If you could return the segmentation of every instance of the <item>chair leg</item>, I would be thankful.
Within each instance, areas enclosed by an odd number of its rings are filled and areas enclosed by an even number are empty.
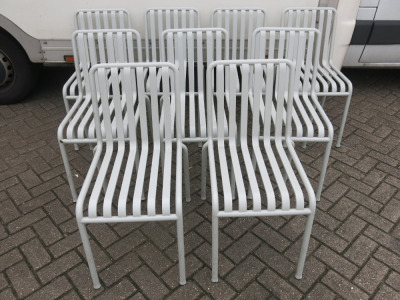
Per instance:
[[[177,220],[177,236],[178,250],[179,268],[180,284],[185,286],[186,282],[185,263],[184,241],[183,222],[182,215],[180,215]]]
[[[321,102],[321,107],[325,107],[324,106],[326,100],[326,96],[323,96],[321,101],[320,104]]]
[[[77,197],[78,197],[75,185],[72,174],[71,167],[69,161],[67,152],[65,146],[65,144],[61,142],[59,142],[59,145],[66,173],[68,182],[71,192],[73,200],[75,203],[77,201]]]
[[[218,217],[214,216],[212,218],[212,282],[218,282]]]
[[[314,213],[308,216],[302,242],[300,254],[298,263],[296,273],[295,275],[296,279],[302,279],[302,275],[303,271],[309,243],[314,217]]]
[[[207,142],[203,144],[202,151],[202,159],[201,166],[202,170],[201,171],[201,199],[204,200],[206,199],[206,182],[207,164],[208,154],[207,152],[208,144]]]
[[[332,143],[334,141],[330,140],[327,144],[325,152],[324,157],[322,164],[320,176],[316,193],[316,200],[319,201],[320,201],[322,191],[325,177],[328,165]]]
[[[89,268],[89,269],[93,283],[93,285],[95,289],[99,289],[101,286],[96,268],[94,261],[93,254],[91,248],[89,239],[85,224],[81,223],[78,220],[78,226],[82,241]]]
[[[336,145],[336,147],[340,147],[343,134],[346,121],[349,108],[351,100],[351,95],[350,93],[347,97],[343,114],[340,128]]]
[[[183,161],[184,175],[184,179],[186,198],[186,202],[190,202],[191,200],[190,183],[189,164],[188,150],[186,146],[182,144],[183,154]]]

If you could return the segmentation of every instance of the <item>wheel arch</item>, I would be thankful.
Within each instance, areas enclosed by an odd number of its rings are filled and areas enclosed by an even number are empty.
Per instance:
[[[0,33],[7,35],[11,39],[17,42],[27,55],[30,61],[34,63],[44,63],[44,57],[41,48],[40,41],[27,34],[14,23],[4,16],[0,14]]]

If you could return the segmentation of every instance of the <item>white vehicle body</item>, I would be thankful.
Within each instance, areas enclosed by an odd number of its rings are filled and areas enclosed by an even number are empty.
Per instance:
[[[202,28],[209,26],[212,10],[219,7],[257,7],[264,8],[267,12],[267,26],[279,26],[282,13],[285,8],[290,7],[323,6],[332,6],[337,8],[338,14],[337,33],[335,43],[335,51],[334,62],[337,67],[341,67],[349,44],[351,39],[359,6],[361,0],[246,0],[203,1],[193,0],[171,0],[167,2],[156,0],[141,1],[123,0],[110,1],[100,0],[75,0],[65,1],[43,0],[38,2],[29,0],[0,0],[0,104],[8,102],[1,99],[6,97],[2,90],[8,84],[6,76],[12,77],[17,70],[7,71],[10,67],[11,57],[7,58],[7,53],[1,48],[2,39],[12,39],[15,47],[20,47],[31,63],[44,63],[48,64],[65,63],[65,57],[72,55],[71,37],[74,30],[74,15],[78,9],[86,9],[119,8],[126,9],[130,15],[133,28],[137,29],[144,39],[144,16],[147,9],[153,7],[192,7],[198,9]],[[7,63],[1,63],[5,56]]]

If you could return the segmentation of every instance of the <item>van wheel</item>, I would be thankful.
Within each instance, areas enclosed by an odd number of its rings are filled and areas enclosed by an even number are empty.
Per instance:
[[[38,77],[37,75],[38,69],[37,65],[31,63],[25,52],[15,40],[3,32],[0,32],[0,104],[11,104],[16,103],[24,99],[33,88],[35,85]]]

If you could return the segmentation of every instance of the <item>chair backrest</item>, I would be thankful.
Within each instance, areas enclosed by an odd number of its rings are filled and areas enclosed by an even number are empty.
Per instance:
[[[291,136],[291,120],[292,116],[294,63],[284,59],[265,59],[253,60],[239,60],[217,61],[211,64],[207,71],[207,115],[208,135],[209,144],[214,139],[213,126],[217,126],[217,141],[226,141],[225,124],[227,118],[229,131],[228,138],[234,141],[238,138],[240,142],[246,142],[251,137],[268,139],[273,136],[277,139]],[[215,107],[217,112],[216,125],[212,114]],[[237,91],[237,76],[241,76],[239,91]],[[264,122],[260,122],[260,114],[264,114]],[[249,102],[253,103],[251,113],[249,109]],[[262,102],[266,109],[261,109]],[[211,84],[214,79],[216,84]]]
[[[220,27],[224,28],[228,31],[231,42],[231,50],[230,59],[244,59],[250,57],[252,43],[251,42],[252,33],[257,27],[266,27],[267,18],[265,10],[261,8],[218,8],[213,11],[211,18],[211,27]]]
[[[78,30],[106,29],[128,29],[132,28],[131,22],[129,14],[126,10],[122,9],[83,9],[77,11],[75,15],[75,29]]]
[[[320,32],[314,28],[261,27],[256,29],[253,33],[253,52],[252,57],[255,59],[269,58],[267,59],[288,59],[294,62],[295,68],[295,91],[310,91],[315,86],[317,69],[313,67],[318,65],[320,41]]]
[[[114,63],[137,62],[142,62],[141,41],[139,33],[135,30],[131,29],[107,29],[105,30],[78,30],[73,33],[72,41],[74,57],[74,61],[78,80],[78,84],[82,89],[82,80],[85,80],[85,86],[89,86],[88,77],[90,68],[96,64],[101,63]]]
[[[180,125],[180,100],[177,96],[179,89],[178,70],[174,64],[159,62],[157,63],[141,63],[99,64],[90,69],[90,84],[93,91],[92,102],[97,137],[100,143],[104,138],[108,144],[117,141],[122,143],[127,142],[132,145],[137,144],[139,140],[143,143],[150,143],[152,138],[154,143],[171,144],[174,136],[177,143],[181,144]],[[162,87],[161,92],[157,87],[157,77],[159,73],[162,78]],[[160,127],[164,127],[164,136],[160,136]],[[171,117],[173,109],[177,111],[175,118]],[[146,81],[154,82],[147,89]],[[170,117],[160,118],[161,113]],[[174,127],[176,128],[176,132],[172,132]],[[170,124],[175,122],[175,126]]]
[[[333,53],[336,29],[337,15],[336,9],[331,7],[309,7],[305,8],[286,8],[282,16],[281,23],[282,26],[293,27],[309,27],[318,29],[321,33],[321,52],[320,59],[323,64],[331,61]]]
[[[152,8],[147,10],[145,14],[145,39],[146,57],[146,61],[160,61],[159,48],[159,42],[162,32],[167,29],[192,28],[196,28],[200,27],[200,22],[198,10],[194,8],[180,7],[174,8]]]
[[[182,133],[184,137],[188,137],[195,138],[201,136],[205,139],[206,135],[205,100],[205,77],[206,69],[213,61],[227,59],[228,55],[229,45],[228,32],[222,28],[191,28],[189,29],[169,29],[164,31],[161,36],[161,55],[163,61],[167,61],[176,65],[180,71],[179,73],[181,94],[184,98],[181,100],[183,120],[187,120],[188,124],[182,123]],[[186,108],[188,108],[189,117],[185,119]],[[185,127],[189,132],[185,134]]]

